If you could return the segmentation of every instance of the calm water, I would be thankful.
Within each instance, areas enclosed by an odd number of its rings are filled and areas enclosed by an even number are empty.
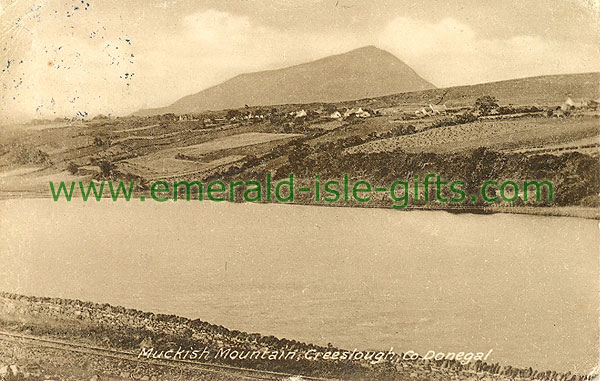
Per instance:
[[[160,204],[147,202],[55,203],[50,200],[9,200],[0,202],[0,289],[24,294],[76,298],[201,319],[236,329],[325,344],[331,342],[341,347],[405,351],[493,351],[490,361],[537,368],[586,372],[594,365],[598,353],[599,239],[597,221],[583,219],[508,215],[454,215],[441,212],[402,212],[391,210],[359,209],[272,205],[196,203]]]

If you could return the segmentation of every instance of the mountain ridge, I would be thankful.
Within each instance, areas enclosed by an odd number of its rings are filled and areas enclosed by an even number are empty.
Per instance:
[[[176,114],[243,107],[247,105],[256,106],[264,106],[282,104],[324,102],[328,103],[388,95],[398,93],[437,88],[418,75],[414,70],[392,54],[373,45],[369,45],[343,53],[325,57],[312,61],[282,68],[239,74],[221,83],[181,98],[169,106],[151,109],[139,110],[133,115],[152,115],[172,112]]]

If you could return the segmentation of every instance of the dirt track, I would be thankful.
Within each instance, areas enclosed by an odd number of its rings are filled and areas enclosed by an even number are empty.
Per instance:
[[[330,379],[310,377],[299,377],[295,375],[277,372],[263,371],[239,367],[215,364],[203,363],[187,360],[175,360],[138,358],[137,353],[103,348],[59,340],[47,339],[28,335],[16,334],[3,331],[0,331],[0,342],[6,342],[31,347],[38,347],[61,351],[65,351],[92,356],[98,356],[110,359],[123,360],[130,362],[144,363],[149,365],[187,371],[198,371],[199,375],[208,373],[214,375],[218,374],[225,379],[240,380],[238,379],[255,380],[283,380],[287,379],[302,380],[330,380]]]

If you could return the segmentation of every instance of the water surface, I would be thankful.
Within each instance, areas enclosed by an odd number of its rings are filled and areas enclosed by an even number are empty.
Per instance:
[[[55,202],[45,199],[0,201],[0,290],[40,296],[66,297],[121,305],[142,310],[183,315],[240,330],[349,348],[407,351],[493,351],[490,361],[513,365],[586,373],[598,358],[599,239],[597,221],[583,219],[516,215],[458,215],[442,212],[247,204],[123,202]]]

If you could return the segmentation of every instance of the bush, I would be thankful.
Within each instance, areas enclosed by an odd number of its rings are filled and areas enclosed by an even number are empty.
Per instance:
[[[77,165],[73,162],[69,162],[67,166],[67,170],[70,171],[68,172],[74,175],[77,174],[78,170],[79,170],[79,166]]]
[[[477,111],[482,115],[487,115],[493,110],[499,107],[497,99],[489,95],[485,95],[476,99],[474,107],[476,111]]]
[[[14,148],[15,159],[17,163],[22,164],[34,164],[51,165],[52,163],[48,154],[34,147],[24,146],[19,145]]]

